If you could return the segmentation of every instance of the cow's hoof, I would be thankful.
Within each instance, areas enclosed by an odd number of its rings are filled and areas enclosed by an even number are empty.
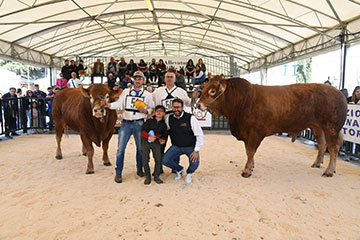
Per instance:
[[[247,178],[251,176],[253,174],[249,173],[242,172],[241,176],[245,178]]]
[[[86,171],[86,174],[94,174],[94,171]]]
[[[325,172],[321,175],[324,177],[333,177],[333,173],[327,173]]]
[[[104,162],[103,165],[106,166],[111,166],[112,165],[111,162]]]
[[[82,156],[87,156],[87,153],[82,153]]]
[[[320,164],[314,164],[310,167],[315,168],[320,168]]]
[[[59,160],[63,159],[62,158],[62,156],[60,155],[56,155],[56,159]]]

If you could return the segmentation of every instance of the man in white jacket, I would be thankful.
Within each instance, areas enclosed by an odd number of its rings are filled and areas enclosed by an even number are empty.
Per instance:
[[[123,168],[125,149],[131,135],[133,135],[136,143],[136,158],[137,176],[143,177],[144,175],[142,163],[141,146],[141,129],[146,115],[150,114],[154,105],[153,104],[153,100],[151,94],[143,88],[143,85],[145,77],[141,71],[136,71],[133,76],[134,78],[134,87],[125,89],[117,101],[106,105],[109,108],[115,110],[125,110],[122,115],[123,117],[122,123],[118,135],[118,148],[117,153],[115,182],[120,183],[123,181],[121,176]],[[145,106],[139,107],[136,102],[145,102]]]

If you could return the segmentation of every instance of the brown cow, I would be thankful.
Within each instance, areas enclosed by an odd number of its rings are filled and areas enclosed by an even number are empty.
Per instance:
[[[117,117],[116,111],[103,108],[105,107],[105,103],[118,96],[123,90],[111,91],[106,85],[100,84],[94,84],[87,89],[81,87],[79,88],[70,88],[58,91],[55,96],[53,102],[52,113],[55,124],[57,146],[56,159],[62,159],[62,154],[60,144],[64,127],[67,126],[73,130],[79,132],[80,134],[83,145],[83,155],[88,155],[88,165],[86,174],[90,174],[94,173],[93,159],[94,151],[92,144],[93,141],[99,148],[102,141],[103,155],[103,161],[105,166],[111,166],[107,152],[109,142],[112,136]]]
[[[340,91],[331,86],[323,84],[296,84],[284,86],[265,86],[252,84],[246,80],[241,78],[223,79],[216,75],[207,85],[203,91],[198,105],[201,110],[209,110],[212,114],[219,115],[224,115],[229,121],[231,133],[239,140],[244,141],[248,159],[242,174],[243,178],[251,176],[254,165],[253,157],[262,140],[266,137],[280,132],[286,132],[294,137],[300,132],[308,128],[311,129],[317,141],[319,148],[318,154],[316,159],[312,166],[319,168],[323,160],[327,144],[330,154],[330,158],[329,165],[322,176],[332,177],[336,169],[336,160],[340,145],[342,142],[342,135],[341,130],[346,118],[347,108],[346,100]]]

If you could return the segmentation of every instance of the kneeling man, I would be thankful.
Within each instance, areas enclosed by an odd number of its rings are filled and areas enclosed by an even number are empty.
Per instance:
[[[162,161],[164,165],[177,172],[177,176],[174,178],[177,180],[181,179],[182,175],[185,170],[176,160],[180,155],[185,154],[189,157],[189,166],[186,172],[185,183],[191,183],[193,174],[199,165],[200,158],[199,151],[203,144],[204,138],[203,132],[196,118],[192,115],[183,111],[184,104],[182,100],[178,98],[173,100],[172,105],[173,114],[170,115],[166,120],[172,145],[166,152],[163,157]]]

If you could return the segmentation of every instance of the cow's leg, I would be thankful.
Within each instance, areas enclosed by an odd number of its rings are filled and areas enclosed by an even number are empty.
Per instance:
[[[244,169],[242,173],[242,177],[246,177],[246,178],[251,176],[254,165],[254,156],[258,147],[263,139],[264,138],[257,135],[258,134],[254,134],[249,137],[248,141],[245,141],[246,152],[247,156],[247,161]]]
[[[93,158],[94,152],[94,148],[93,148],[91,140],[84,134],[81,134],[81,138],[82,142],[86,149],[88,158],[88,164],[86,174],[93,174],[94,172]]]
[[[109,142],[112,136],[112,134],[109,134],[109,136],[107,138],[102,141],[103,155],[103,164],[106,166],[111,166],[111,162],[109,160],[108,152],[108,148]]]
[[[87,151],[85,146],[84,145],[83,143],[82,148],[82,154],[83,156],[87,156]]]
[[[55,122],[56,139],[57,143],[56,158],[57,159],[59,160],[62,159],[61,142],[62,136],[63,134],[64,122],[60,120],[59,120]]]
[[[325,134],[326,141],[328,146],[328,149],[330,153],[330,160],[327,168],[323,174],[323,176],[330,177],[332,177],[336,170],[336,162],[337,156],[342,140],[342,135],[334,130],[330,129],[331,130],[327,129],[329,130],[324,130]]]
[[[319,128],[313,128],[311,129],[314,135],[318,145],[318,154],[316,159],[312,165],[311,167],[315,168],[320,168],[321,164],[323,163],[324,155],[324,154],[326,150],[326,144],[325,135],[323,130]]]

